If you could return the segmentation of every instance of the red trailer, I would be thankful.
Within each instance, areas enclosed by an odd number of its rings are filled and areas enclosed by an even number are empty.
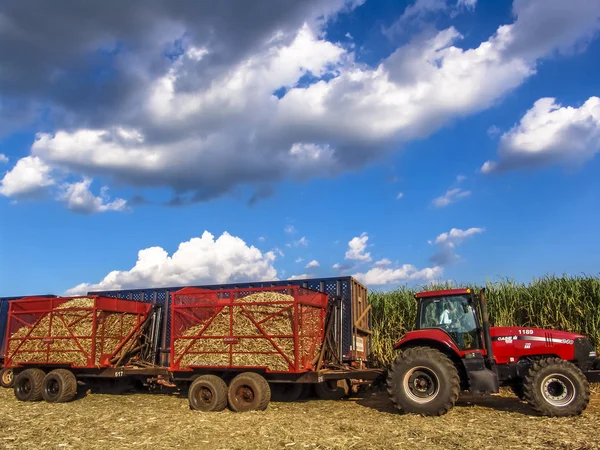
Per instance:
[[[19,400],[32,401],[44,399],[50,402],[62,402],[70,400],[75,396],[78,378],[101,376],[105,370],[117,367],[135,344],[139,343],[143,324],[147,322],[151,305],[132,301],[96,296],[80,297],[62,297],[50,298],[30,297],[10,302],[7,325],[5,366],[12,368],[16,375],[14,382],[15,395]]]
[[[350,386],[349,380],[374,379],[379,371],[359,370],[341,366],[341,354],[335,368],[329,367],[330,359],[327,350],[336,350],[326,345],[326,335],[331,333],[333,321],[330,313],[331,307],[326,294],[297,286],[212,290],[197,288],[185,288],[172,294],[170,369],[175,381],[191,381],[188,396],[192,409],[207,410],[222,410],[228,403],[233,410],[264,409],[270,400],[272,388],[280,396],[284,395],[292,399],[300,395],[303,384],[314,383],[318,394],[324,398],[340,398],[347,393]]]
[[[381,370],[365,369],[363,361],[345,362],[339,334],[343,311],[340,297],[328,298],[327,294],[297,286],[254,288],[217,290],[185,288],[173,293],[168,324],[162,320],[164,314],[160,305],[93,295],[80,298],[29,298],[12,301],[9,309],[6,365],[15,371],[14,392],[18,400],[61,402],[71,400],[75,395],[78,380],[88,383],[100,379],[109,379],[118,385],[125,385],[136,379],[152,389],[165,386],[187,391],[191,409],[216,412],[228,406],[235,411],[266,409],[272,394],[292,400],[299,397],[303,387],[311,383],[321,398],[336,399],[348,394],[351,388],[370,382],[382,374]],[[161,343],[167,335],[170,351],[168,367],[160,364]]]

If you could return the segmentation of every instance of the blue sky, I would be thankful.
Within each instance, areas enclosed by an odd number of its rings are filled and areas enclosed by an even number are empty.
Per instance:
[[[102,289],[277,279],[292,277],[353,275],[377,290],[441,280],[479,282],[507,276],[522,281],[549,273],[598,273],[600,246],[596,237],[600,218],[600,39],[600,4],[583,0],[504,1],[426,0],[413,1],[365,0],[261,1],[250,17],[203,2],[129,2],[116,14],[109,2],[93,2],[76,12],[64,1],[51,5],[32,0],[0,6],[0,16],[13,26],[0,30],[0,51],[7,55],[0,83],[0,295],[82,292],[95,287]],[[29,30],[43,16],[46,24],[25,40],[22,30]]]

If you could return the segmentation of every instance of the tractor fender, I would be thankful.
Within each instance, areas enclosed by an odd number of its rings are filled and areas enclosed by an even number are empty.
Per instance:
[[[420,345],[428,345],[434,347],[443,347],[446,351],[450,351],[457,356],[461,357],[463,352],[461,352],[452,339],[446,332],[440,329],[426,329],[422,330],[412,331],[406,334],[398,341],[394,344],[393,348],[396,350],[401,349],[407,346]]]

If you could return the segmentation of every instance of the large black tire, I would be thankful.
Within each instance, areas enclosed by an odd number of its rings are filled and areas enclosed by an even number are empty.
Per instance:
[[[2,368],[0,371],[0,386],[4,388],[12,388],[14,384],[13,368]]]
[[[195,379],[189,387],[188,394],[189,405],[192,410],[197,410],[205,412],[214,411],[221,411],[225,409],[227,405],[227,394],[228,390],[227,385],[222,379],[214,375],[204,375]]]
[[[516,384],[512,384],[510,387],[512,391],[520,400],[524,400],[525,398],[523,380],[519,380]]]
[[[537,411],[543,415],[553,417],[562,417],[578,415],[584,411],[589,403],[590,395],[589,383],[580,369],[570,362],[557,358],[547,358],[534,363],[524,380],[524,388],[525,400]]]
[[[230,382],[228,392],[228,403],[230,408],[236,412],[242,412],[254,410],[266,410],[271,397],[271,393],[269,385],[265,378],[258,374],[251,372],[246,372],[238,375]]]
[[[42,370],[35,368],[27,369],[20,373],[15,377],[13,389],[14,389],[14,394],[17,399],[21,401],[28,401],[30,402],[42,400],[42,387],[45,374]]]
[[[303,390],[303,383],[270,383],[271,396],[271,400],[277,402],[294,402],[298,400],[302,394]]]
[[[344,378],[339,380],[330,380],[320,383],[314,385],[315,392],[318,397],[323,400],[340,400],[349,394],[349,387],[347,382]]]
[[[435,349],[427,347],[415,347],[407,349],[400,354],[388,372],[388,392],[396,408],[404,412],[420,414],[430,416],[440,416],[452,409],[458,398],[460,390],[460,380],[458,371],[448,356]]]
[[[42,395],[43,399],[50,403],[62,403],[70,401],[77,395],[77,380],[73,373],[66,369],[55,369],[46,375],[43,380],[42,391]]]

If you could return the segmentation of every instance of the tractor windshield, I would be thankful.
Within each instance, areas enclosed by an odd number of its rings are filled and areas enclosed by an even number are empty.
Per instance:
[[[455,295],[453,296],[425,298],[421,300],[419,314],[419,329],[436,328],[442,329],[450,335],[461,350],[481,348],[479,340],[475,316],[475,312],[468,296],[464,295]]]

